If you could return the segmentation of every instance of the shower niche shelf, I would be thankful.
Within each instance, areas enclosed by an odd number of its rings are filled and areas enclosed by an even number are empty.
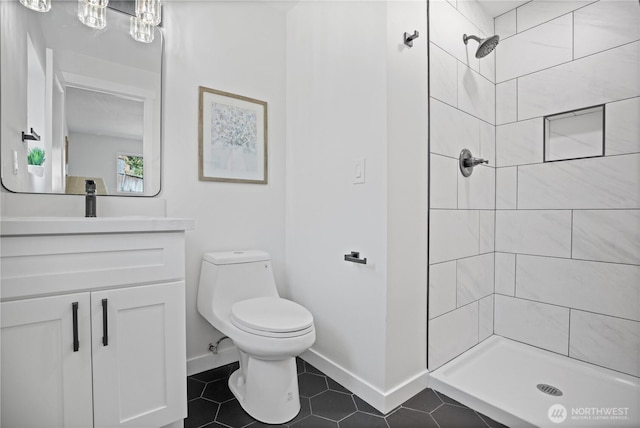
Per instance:
[[[605,105],[599,105],[546,116],[544,118],[544,162],[548,162],[604,156],[604,149]]]

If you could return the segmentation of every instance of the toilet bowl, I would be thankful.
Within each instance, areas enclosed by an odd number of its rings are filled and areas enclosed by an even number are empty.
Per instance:
[[[203,256],[197,302],[198,310],[211,325],[233,340],[240,354],[240,368],[229,377],[229,387],[245,411],[258,421],[271,424],[285,423],[294,418],[300,411],[298,384],[295,357],[309,348],[315,342],[315,330],[312,314],[304,307],[292,301],[279,297],[273,277],[269,254],[261,250],[207,253]]]

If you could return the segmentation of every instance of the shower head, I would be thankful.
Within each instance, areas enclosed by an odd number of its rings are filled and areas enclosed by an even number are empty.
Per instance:
[[[499,35],[494,35],[484,39],[480,39],[479,37],[472,35],[466,36],[468,35],[464,34],[463,39],[465,46],[470,38],[479,42],[479,45],[475,55],[476,58],[482,58],[486,56],[492,52],[495,48],[499,42]]]

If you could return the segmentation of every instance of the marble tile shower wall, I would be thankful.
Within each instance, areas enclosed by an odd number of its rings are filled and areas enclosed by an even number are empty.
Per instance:
[[[502,39],[495,53],[496,133],[495,163],[496,181],[495,241],[495,333],[548,350],[640,377],[640,5],[637,0],[569,1],[554,2],[534,0],[496,18],[494,27]],[[605,103],[605,157],[543,163],[543,116]]]
[[[464,33],[485,37],[493,34],[494,21],[485,14],[477,1],[453,0],[429,1],[430,49],[430,177],[429,327],[428,357],[430,370],[435,369],[493,334],[494,296],[495,156],[495,59],[493,53],[479,61],[474,57],[478,44],[472,40],[466,47],[461,39]],[[459,173],[458,156],[465,147],[475,155],[489,160],[489,165],[476,167],[471,177],[465,178]]]

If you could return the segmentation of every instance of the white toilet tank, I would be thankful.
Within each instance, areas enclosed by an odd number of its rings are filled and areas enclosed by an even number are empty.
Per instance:
[[[256,297],[278,296],[270,260],[270,255],[264,251],[256,250],[241,251],[213,252],[204,254],[203,256],[197,302],[198,311],[215,327],[220,329],[219,322],[225,323],[229,321],[230,310],[233,303]]]

